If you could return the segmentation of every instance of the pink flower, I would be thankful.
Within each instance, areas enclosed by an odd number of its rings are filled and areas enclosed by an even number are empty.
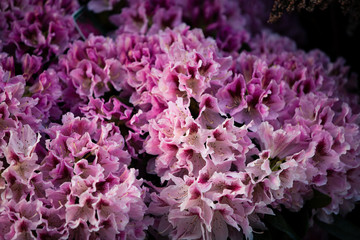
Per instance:
[[[40,140],[40,135],[36,135],[29,125],[19,126],[18,130],[10,130],[10,136],[8,146],[4,148],[5,155],[9,161],[13,160],[16,162],[21,162],[25,160],[29,160],[29,161],[33,160],[37,160],[36,154],[34,154],[35,147]]]
[[[219,106],[225,113],[229,113],[231,116],[235,116],[237,113],[241,111],[247,107],[247,102],[245,101],[245,97],[246,85],[244,77],[241,75],[236,75],[233,81],[229,83],[218,91],[217,96],[218,99],[223,99],[223,100],[219,102]]]

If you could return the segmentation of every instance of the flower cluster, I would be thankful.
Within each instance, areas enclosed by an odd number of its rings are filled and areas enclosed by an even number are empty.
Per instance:
[[[51,0],[47,1],[33,0],[22,0],[18,1],[6,0],[0,4],[0,37],[2,41],[0,41],[0,49],[16,57],[16,62],[24,64],[23,70],[27,78],[30,78],[32,74],[45,70],[45,64],[48,64],[51,59],[62,54],[67,47],[70,41],[76,38],[75,26],[72,20],[71,15],[79,6],[76,0]]]
[[[2,235],[5,239],[20,238],[33,238],[37,236],[41,239],[47,238],[76,239],[114,239],[115,236],[135,239],[144,237],[143,229],[151,223],[151,219],[144,217],[145,205],[144,200],[146,189],[141,187],[142,181],[136,179],[136,170],[126,168],[130,161],[130,156],[128,152],[123,150],[124,140],[116,127],[111,124],[100,124],[95,121],[75,117],[70,113],[63,116],[62,124],[55,124],[43,132],[48,136],[46,142],[46,149],[41,150],[46,153],[41,162],[34,150],[40,139],[28,124],[11,131],[8,144],[2,148],[8,165],[2,174],[3,187],[2,192],[2,211],[1,215],[2,227]]]
[[[246,236],[251,238],[252,227],[260,228],[258,218],[254,221],[253,215],[272,214],[271,208],[283,206],[296,212],[303,207],[305,201],[311,198],[314,191],[319,191],[331,197],[332,203],[316,212],[323,221],[331,221],[330,213],[345,213],[354,209],[354,202],[359,199],[355,180],[359,173],[359,142],[358,115],[352,113],[355,106],[350,99],[351,95],[344,96],[345,76],[347,69],[342,66],[341,62],[331,63],[326,56],[317,51],[305,53],[293,47],[283,48],[289,40],[276,36],[272,38],[260,38],[255,40],[252,46],[254,51],[250,53],[242,53],[233,63],[234,75],[221,81],[223,86],[215,85],[202,86],[196,93],[204,93],[197,97],[188,94],[168,105],[168,108],[149,123],[149,134],[144,148],[149,154],[157,155],[152,168],[156,174],[169,183],[158,194],[153,193],[150,208],[153,214],[161,216],[158,227],[160,232],[164,231],[175,238],[196,238],[221,231],[215,239],[237,238],[233,235],[234,229],[241,229]],[[193,105],[198,105],[198,114],[192,114]],[[337,75],[330,74],[336,71]]]
[[[265,230],[264,215],[273,215],[284,208],[294,212],[299,211],[318,193],[332,200],[329,204],[312,210],[311,216],[330,223],[334,214],[345,214],[352,211],[360,196],[360,133],[359,98],[348,91],[356,80],[342,60],[333,62],[319,50],[304,52],[290,39],[278,35],[265,28],[256,6],[265,7],[259,0],[252,8],[241,1],[135,1],[124,3],[120,13],[111,15],[110,19],[119,28],[107,37],[90,34],[85,40],[76,39],[70,15],[78,5],[75,1],[25,1],[1,3],[0,35],[4,36],[0,58],[0,239],[144,239],[147,234],[175,239],[253,239],[253,233]],[[91,0],[87,9],[97,12],[114,10],[123,2]],[[10,20],[14,22],[15,29],[10,27]]]

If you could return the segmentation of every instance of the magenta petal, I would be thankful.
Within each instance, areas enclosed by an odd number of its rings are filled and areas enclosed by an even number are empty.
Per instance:
[[[92,195],[88,193],[85,193],[80,196],[80,200],[79,204],[66,204],[66,221],[67,223],[76,224],[76,222],[80,220],[83,221],[89,221],[89,222],[94,225],[98,223],[95,217],[95,209],[94,211],[93,204],[94,204],[96,200]]]
[[[243,109],[247,107],[247,101],[246,103],[245,98],[246,84],[244,78],[242,75],[237,75],[232,82],[228,84],[218,91],[217,95],[216,95],[218,99],[223,99],[219,102],[219,106],[224,113],[229,113],[233,116],[237,113],[241,111]]]
[[[69,225],[70,230],[69,231],[69,239],[74,239],[78,240],[83,239],[89,239],[90,233],[89,228],[85,220],[80,219],[75,222],[71,222]]]

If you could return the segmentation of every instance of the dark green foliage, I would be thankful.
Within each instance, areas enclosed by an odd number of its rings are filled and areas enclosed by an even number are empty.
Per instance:
[[[326,231],[333,236],[339,239],[344,240],[359,240],[360,238],[360,227],[340,216],[336,215],[335,217],[334,215],[334,222],[331,224],[327,224],[323,222],[319,221],[316,221],[317,224]]]
[[[312,209],[313,208],[315,209],[325,207],[330,204],[332,200],[329,196],[322,193],[316,190],[314,190],[314,194],[313,198],[306,203],[306,206]]]

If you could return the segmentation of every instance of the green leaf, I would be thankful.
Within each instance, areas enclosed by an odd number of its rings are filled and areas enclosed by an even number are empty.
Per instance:
[[[307,207],[315,209],[320,208],[321,208],[325,207],[331,203],[332,199],[331,197],[315,189],[313,190],[314,194],[313,198],[306,203],[307,205]]]
[[[287,224],[296,232],[298,236],[302,239],[304,238],[306,233],[308,230],[309,226],[310,212],[308,208],[302,208],[300,211],[296,212],[289,211],[288,209],[284,208],[282,208],[281,212],[283,216],[287,221]]]
[[[82,14],[83,14],[86,8],[84,6],[80,8],[75,12],[74,12],[72,16],[75,22]]]
[[[271,235],[269,231],[265,231],[262,233],[254,233],[253,236],[253,240],[272,240],[272,239]]]
[[[273,227],[278,230],[287,234],[291,239],[296,240],[300,240],[300,238],[296,233],[289,225],[285,219],[281,214],[280,212],[276,211],[274,216],[272,215],[266,215],[265,218],[265,222]]]
[[[345,219],[340,216],[335,216],[334,219],[334,223],[330,224],[327,224],[316,219],[316,223],[330,234],[342,240],[359,240],[360,238],[360,227]]]

